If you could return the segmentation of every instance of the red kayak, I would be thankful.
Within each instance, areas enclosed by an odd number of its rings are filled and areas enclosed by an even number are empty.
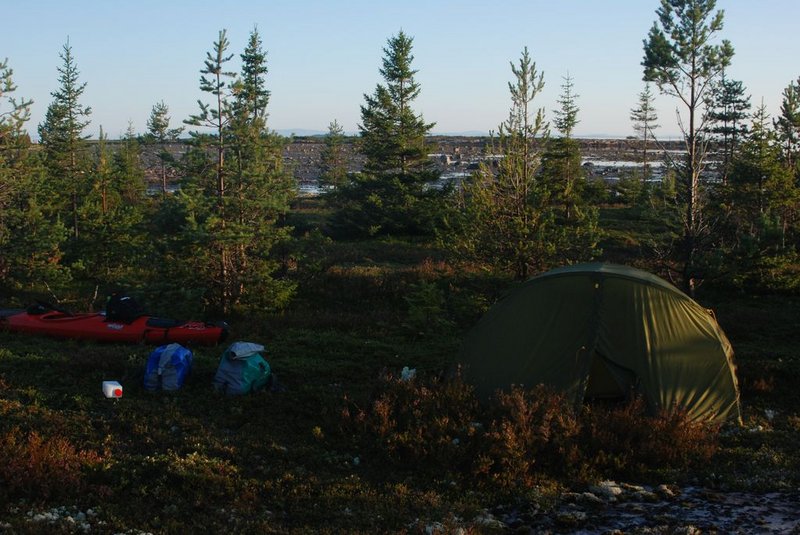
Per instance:
[[[186,322],[143,315],[127,322],[109,320],[103,313],[80,313],[74,314],[61,310],[32,313],[25,310],[0,310],[0,329],[29,334],[105,342],[142,343],[157,344],[178,343],[186,345],[215,345],[223,341],[229,332],[225,323],[210,323],[191,321]]]

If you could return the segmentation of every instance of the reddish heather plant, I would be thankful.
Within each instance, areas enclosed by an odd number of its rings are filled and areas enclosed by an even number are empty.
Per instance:
[[[684,469],[711,459],[718,449],[718,427],[691,420],[684,411],[678,409],[663,411],[655,416],[649,415],[645,402],[640,398],[636,398],[629,403],[617,407],[587,406],[583,412],[583,423],[580,441],[583,451],[582,455],[591,469],[597,472],[625,475],[634,475],[645,471],[648,467]]]
[[[515,385],[509,392],[497,392],[494,403],[489,407],[490,426],[483,437],[480,449],[482,453],[474,467],[475,473],[487,477],[502,488],[512,488],[517,485],[530,486],[534,484],[536,473],[559,471],[576,460],[577,450],[574,440],[580,430],[579,422],[563,395],[541,386],[528,390]]]
[[[75,495],[87,487],[83,475],[84,470],[98,465],[101,461],[100,456],[94,453],[77,449],[67,438],[56,436],[45,439],[35,431],[25,434],[18,428],[14,428],[0,437],[0,480],[6,482],[0,490],[0,495],[5,494],[7,498],[22,497],[36,501],[67,495]]]
[[[418,377],[410,380],[403,380],[388,373],[383,376],[377,393],[367,410],[354,406],[346,407],[343,412],[346,427],[365,437],[373,437],[362,444],[374,447],[384,460],[398,465],[419,464],[430,466],[456,466],[464,457],[463,443],[469,433],[470,422],[474,421],[477,404],[470,387],[459,380],[434,380],[427,382]]]
[[[751,391],[761,394],[768,394],[773,392],[775,388],[775,381],[773,375],[768,377],[760,377],[756,379],[752,380],[750,387]]]
[[[453,277],[456,271],[446,262],[442,260],[433,260],[432,258],[428,257],[416,266],[415,270],[417,273],[420,280],[429,282],[437,280],[444,277]]]
[[[531,389],[516,386],[507,391],[499,391],[487,405],[479,405],[471,388],[458,378],[446,381],[425,381],[419,377],[406,382],[386,373],[369,407],[362,409],[351,403],[342,412],[344,425],[373,456],[391,464],[420,467],[452,473],[463,472],[472,474],[478,482],[505,491],[534,486],[542,476],[564,476],[581,480],[603,477],[638,476],[653,468],[687,469],[712,458],[717,450],[717,429],[691,420],[680,410],[649,416],[645,403],[640,399],[618,406],[587,405],[578,415],[564,395],[541,386]]]

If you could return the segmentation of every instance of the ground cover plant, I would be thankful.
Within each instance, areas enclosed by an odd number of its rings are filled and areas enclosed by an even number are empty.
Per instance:
[[[601,480],[758,491],[797,488],[800,466],[796,445],[800,429],[798,326],[800,299],[790,294],[743,294],[719,286],[706,288],[697,299],[714,311],[735,347],[745,425],[712,429],[688,424],[678,412],[650,418],[639,403],[620,408],[586,407],[576,411],[547,389],[515,389],[481,405],[451,367],[464,333],[513,280],[453,266],[431,240],[382,237],[365,241],[329,240],[311,233],[324,216],[317,203],[306,201],[290,218],[304,246],[285,254],[296,262],[288,276],[303,280],[291,305],[280,313],[231,317],[233,339],[263,343],[279,387],[236,399],[212,392],[211,384],[223,347],[194,349],[194,367],[183,389],[173,393],[149,393],[141,385],[149,347],[56,341],[0,332],[0,523],[9,532],[34,533],[43,529],[29,514],[61,507],[68,513],[48,524],[49,532],[79,531],[78,510],[91,522],[92,532],[144,532],[327,533],[425,532],[429,527],[479,533],[485,530],[473,520],[499,505],[549,511],[567,491],[585,489]],[[614,230],[603,246],[620,258],[633,258],[644,240],[623,210],[603,209]],[[99,385],[110,378],[124,385],[123,399],[105,400]]]

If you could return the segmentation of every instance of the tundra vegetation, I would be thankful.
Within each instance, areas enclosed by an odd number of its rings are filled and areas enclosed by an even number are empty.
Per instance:
[[[742,87],[721,76],[733,53],[729,44],[710,45],[705,41],[722,30],[722,15],[710,0],[663,1],[645,45],[644,78],[688,104],[687,162],[668,162],[660,183],[634,176],[614,188],[584,178],[573,134],[579,108],[573,78],[565,76],[554,124],[562,136],[550,139],[546,113],[533,102],[545,82],[527,48],[510,68],[511,110],[486,149],[504,158],[487,161],[458,187],[435,190],[425,140],[432,127],[411,106],[422,89],[414,78],[412,38],[402,32],[389,38],[380,72],[385,82],[365,97],[357,142],[368,163],[361,173],[349,173],[341,159],[341,127],[332,121],[325,161],[329,194],[297,200],[290,171],[281,162],[282,139],[268,128],[267,56],[256,29],[249,35],[238,72],[227,70],[230,42],[222,30],[201,69],[199,112],[185,121],[190,128],[189,150],[178,161],[160,152],[158,195],[145,193],[140,143],[162,144],[177,135],[164,102],[155,104],[145,137],[130,130],[122,140],[87,140],[90,112],[70,44],[64,45],[58,83],[35,145],[25,130],[32,102],[18,96],[10,60],[0,62],[0,293],[7,308],[43,298],[77,310],[101,308],[97,297],[125,287],[161,316],[227,318],[236,339],[261,342],[282,388],[233,399],[211,393],[211,381],[223,348],[196,348],[193,372],[183,389],[172,394],[150,394],[140,386],[148,347],[50,341],[0,333],[0,514],[4,528],[34,533],[27,511],[61,505],[92,509],[107,529],[164,532],[424,532],[427,523],[459,524],[498,504],[552,508],[563,491],[607,479],[758,491],[797,488],[800,465],[796,444],[800,433],[799,268],[798,252],[800,80],[788,82],[779,118],[769,118],[762,106],[749,116]],[[518,281],[557,265],[595,259],[646,268],[692,291],[703,305],[713,309],[736,349],[745,427],[711,428],[674,412],[650,416],[636,399],[627,406],[571,408],[546,387],[514,388],[480,404],[467,384],[448,374],[463,335],[495,300]],[[645,88],[632,113],[644,146],[655,141],[656,116]],[[702,69],[690,77],[705,90],[686,99],[683,62],[696,51]],[[124,398],[110,402],[99,395],[101,381],[112,378],[125,385]],[[180,178],[175,194],[163,186],[167,172]],[[710,151],[725,155],[716,164],[703,160]]]

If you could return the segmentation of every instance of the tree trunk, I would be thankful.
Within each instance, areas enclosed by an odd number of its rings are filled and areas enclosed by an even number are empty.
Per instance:
[[[166,199],[167,191],[166,168],[166,164],[162,159],[161,165],[161,172],[162,192],[162,196]]]
[[[685,254],[686,262],[684,268],[684,283],[687,294],[694,299],[696,285],[694,267],[696,248],[696,242],[698,226],[699,196],[699,165],[697,151],[697,144],[695,128],[695,116],[697,104],[696,99],[696,80],[692,77],[690,87],[688,147],[689,179],[689,187],[687,203],[687,219],[685,229]],[[696,72],[695,60],[693,57],[692,73]]]
[[[218,190],[218,211],[221,229],[224,235],[226,225],[224,199],[225,190],[224,173],[224,129],[222,103],[222,96],[220,91],[217,95],[218,103],[218,116],[217,120],[218,138],[217,186]],[[230,302],[230,285],[228,269],[228,254],[226,246],[223,241],[220,248],[220,281],[222,290],[221,295],[221,302],[222,312],[226,314],[229,312]],[[217,75],[217,87],[221,87],[219,72]]]
[[[78,202],[77,193],[73,191],[71,202],[72,206],[73,222],[73,234],[74,238],[78,238],[79,234],[78,213]]]
[[[642,185],[645,186],[648,176],[648,172],[649,168],[648,163],[648,129],[645,123],[644,130],[644,134],[643,157],[643,166]]]

